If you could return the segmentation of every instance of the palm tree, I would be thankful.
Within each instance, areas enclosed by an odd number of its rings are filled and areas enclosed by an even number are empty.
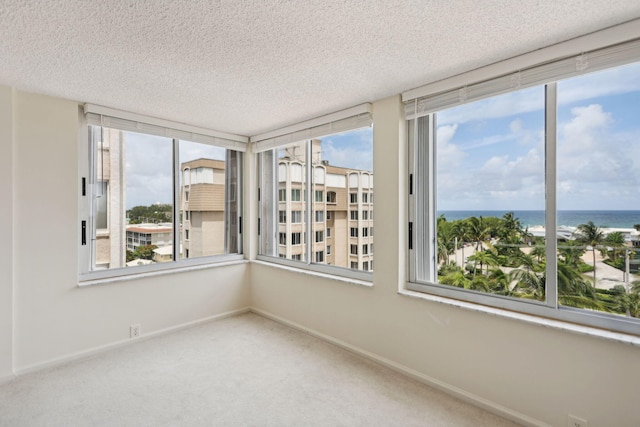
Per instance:
[[[595,285],[586,280],[575,267],[562,262],[558,262],[557,269],[558,302],[563,305],[580,308],[584,308],[605,311],[604,305],[597,299],[597,295]]]
[[[487,268],[487,275],[489,270],[489,266],[495,266],[499,265],[499,261],[496,255],[492,252],[488,250],[484,250],[475,253],[475,254],[469,257],[469,259],[474,261],[480,264],[481,271],[484,264]],[[473,276],[475,277],[476,273],[475,268]]]
[[[588,246],[591,246],[593,265],[594,268],[593,273],[594,287],[596,284],[596,257],[595,252],[597,246],[602,244],[604,240],[604,234],[600,228],[595,225],[591,220],[585,224],[578,225],[577,230],[578,233],[577,238],[578,241],[583,243]]]
[[[464,245],[469,236],[468,226],[465,219],[454,222],[452,230],[454,237],[457,237],[462,251],[462,259],[461,263],[463,266],[465,262],[464,249]]]
[[[611,232],[604,240],[605,244],[612,249],[610,254],[605,248],[605,253],[611,260],[615,265],[620,255],[620,249],[624,248],[625,242],[624,235],[620,232]]]

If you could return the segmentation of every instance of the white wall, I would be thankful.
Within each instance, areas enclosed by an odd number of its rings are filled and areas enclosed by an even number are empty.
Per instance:
[[[13,153],[12,140],[13,121],[12,116],[12,92],[11,88],[0,86],[0,197],[2,201],[0,205],[0,380],[10,376],[12,372],[12,329],[13,323],[12,319],[13,311],[12,303],[13,293],[12,289],[13,285],[12,278],[13,271],[12,228],[13,209],[12,198],[13,193],[12,188],[13,183],[12,176],[12,157]]]
[[[0,246],[0,340],[0,378],[7,369],[7,333],[12,329],[9,312],[14,314],[13,337],[14,347],[13,372],[18,373],[97,348],[128,340],[130,324],[140,323],[143,335],[178,326],[228,312],[250,307],[250,295],[246,275],[247,265],[243,264],[81,288],[77,285],[79,228],[78,207],[78,103],[39,95],[13,91],[14,138],[7,143],[5,134],[1,135],[3,154],[0,158],[0,187],[3,198],[14,192],[13,215],[3,206],[0,210],[0,225],[3,237]],[[0,86],[0,130],[8,119],[6,104],[11,90]],[[13,249],[5,241],[4,235],[13,228]],[[7,298],[11,299],[11,282],[15,293],[13,307],[5,307]],[[11,165],[5,156],[12,148],[15,156]],[[4,179],[13,166],[14,179]],[[13,272],[13,282],[5,269]]]
[[[637,401],[640,382],[640,348],[611,341],[558,330],[401,295],[396,292],[404,282],[405,235],[406,153],[399,97],[394,97],[374,103],[374,123],[375,237],[376,241],[374,286],[370,288],[306,275],[260,264],[251,265],[253,306],[260,310],[415,371],[417,375],[445,383],[515,412],[554,426],[566,426],[568,412],[586,418],[591,426],[640,426],[640,406]]]

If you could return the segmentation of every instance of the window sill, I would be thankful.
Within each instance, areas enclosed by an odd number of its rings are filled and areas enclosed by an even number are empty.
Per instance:
[[[370,288],[373,287],[372,281],[363,280],[342,276],[310,270],[303,268],[294,267],[290,266],[267,261],[257,260],[252,261],[252,263],[290,271],[292,272],[321,278],[336,281],[343,283],[353,284]]]
[[[527,323],[559,330],[608,340],[630,345],[636,347],[640,347],[640,337],[634,335],[597,328],[533,315],[504,309],[486,306],[479,304],[463,301],[453,299],[411,290],[404,289],[397,291],[399,295],[415,298],[448,305],[474,311],[505,318],[516,320]]]
[[[78,287],[84,287],[136,280],[144,278],[153,277],[186,272],[202,270],[249,263],[248,261],[243,259],[238,260],[227,261],[215,263],[210,263],[197,265],[181,266],[173,268],[169,268],[161,270],[141,272],[124,275],[101,278],[96,279],[78,280]]]

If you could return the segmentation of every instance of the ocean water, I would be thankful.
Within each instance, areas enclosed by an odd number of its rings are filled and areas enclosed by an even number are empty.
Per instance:
[[[577,226],[591,221],[600,228],[632,228],[636,224],[640,224],[640,211],[623,210],[619,211],[596,210],[592,211],[580,210],[572,211],[558,211],[557,226]],[[513,212],[515,217],[519,219],[523,227],[541,226],[545,225],[545,212],[532,210],[526,211],[513,211],[487,210],[485,211],[438,211],[438,216],[443,215],[449,221],[467,218],[472,216],[495,217],[501,217],[508,212]]]

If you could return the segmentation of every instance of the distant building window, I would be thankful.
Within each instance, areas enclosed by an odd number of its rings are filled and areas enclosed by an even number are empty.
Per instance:
[[[326,214],[326,218],[327,220],[331,220],[332,218],[332,213],[331,211],[327,211]]]
[[[299,232],[295,232],[297,233],[292,233],[292,245],[300,245],[301,243],[301,233]]]
[[[362,194],[362,202],[364,203],[368,203],[368,193],[364,192]]]
[[[324,200],[324,192],[319,190],[316,190],[315,193],[315,201],[318,202],[323,202]]]
[[[355,204],[358,203],[358,194],[356,193],[350,193],[350,202],[351,204]]]
[[[279,201],[286,201],[286,189],[279,189],[278,191]]]
[[[301,190],[299,189],[292,189],[291,192],[291,201],[300,201],[301,199]]]
[[[319,251],[315,253],[315,262],[318,263],[323,263],[324,261],[324,253],[323,251]]]
[[[291,222],[294,223],[301,223],[302,221],[302,212],[300,211],[292,211],[291,214]]]
[[[350,214],[350,219],[353,220],[358,220],[358,211],[351,211]]]
[[[326,247],[326,251],[327,255],[331,255],[331,245],[329,245]]]
[[[328,191],[327,194],[327,203],[331,204],[335,204],[336,202],[336,192],[332,191]]]
[[[315,211],[315,222],[324,222],[324,211]]]
[[[358,245],[350,245],[350,254],[355,255],[359,254],[358,253]]]
[[[326,230],[327,238],[330,238],[331,236],[331,230],[332,230],[331,228],[327,228]]]
[[[280,210],[279,213],[279,223],[285,223],[287,222],[286,215],[286,211],[284,210]]]
[[[324,232],[322,231],[316,231],[315,234],[315,242],[323,242],[324,240]]]
[[[350,268],[353,269],[358,269],[358,262],[351,262],[350,264]]]
[[[367,237],[368,235],[368,227],[363,227],[362,230],[362,237]]]
[[[350,230],[350,236],[353,237],[358,237],[358,228],[356,227],[351,227]]]
[[[286,233],[279,233],[279,244],[282,245],[286,245],[287,243]]]

